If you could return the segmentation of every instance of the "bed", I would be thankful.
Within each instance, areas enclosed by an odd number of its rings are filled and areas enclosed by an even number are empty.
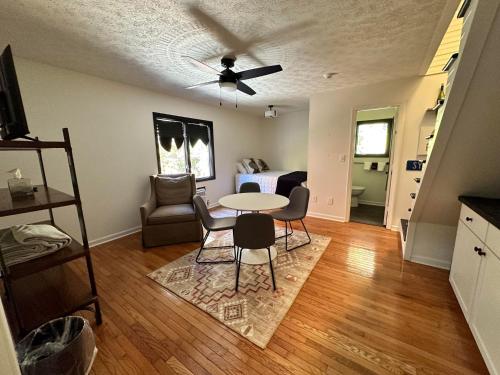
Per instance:
[[[275,193],[278,179],[281,176],[290,173],[290,171],[265,171],[260,173],[250,174],[235,174],[235,180],[236,192],[239,192],[240,187],[242,183],[247,182],[257,182],[260,186],[261,192],[268,193]]]

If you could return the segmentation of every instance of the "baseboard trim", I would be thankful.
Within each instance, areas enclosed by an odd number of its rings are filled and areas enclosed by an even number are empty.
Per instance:
[[[426,257],[420,256],[411,256],[410,261],[417,263],[426,265],[442,269],[450,270],[451,266],[451,263],[449,262],[433,258]]]
[[[317,212],[308,212],[307,215],[308,216],[310,217],[323,219],[332,221],[341,222],[346,222],[345,218],[343,217],[325,214]]]
[[[130,228],[125,230],[108,235],[89,241],[89,247],[94,247],[114,240],[133,234],[141,231],[141,226],[137,226],[137,227]]]
[[[385,202],[377,202],[373,201],[359,200],[358,198],[358,203],[360,204],[376,206],[380,206],[384,207],[385,206]]]
[[[142,226],[136,226],[138,227],[134,227],[127,229],[111,234],[101,237],[97,238],[93,240],[89,241],[89,247],[94,247],[114,240],[133,234],[141,231]],[[209,209],[214,209],[220,206],[220,203],[216,203],[209,206]]]
[[[392,231],[400,231],[400,227],[397,225],[391,225],[389,229]]]

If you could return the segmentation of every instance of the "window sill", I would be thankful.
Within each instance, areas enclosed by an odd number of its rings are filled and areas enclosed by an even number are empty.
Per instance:
[[[211,176],[211,177],[202,178],[198,179],[197,177],[196,182],[202,182],[214,180],[216,179],[215,176]]]
[[[389,158],[389,155],[387,154],[382,154],[384,155],[378,154],[367,155],[363,154],[364,155],[354,155],[355,158]]]

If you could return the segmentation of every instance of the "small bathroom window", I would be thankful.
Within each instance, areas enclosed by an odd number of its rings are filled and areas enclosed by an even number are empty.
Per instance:
[[[383,120],[363,121],[358,121],[356,127],[355,157],[385,157],[389,156],[390,145],[392,129],[392,119],[387,119]]]

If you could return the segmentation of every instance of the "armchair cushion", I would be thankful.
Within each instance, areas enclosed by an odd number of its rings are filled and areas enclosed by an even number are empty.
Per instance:
[[[192,190],[191,176],[187,174],[186,176],[176,177],[155,177],[155,186],[157,205],[159,206],[191,203],[193,195],[195,194]]]
[[[175,223],[192,221],[196,221],[196,214],[194,208],[192,204],[179,204],[175,205],[170,205],[157,207],[149,216],[147,219],[147,223],[151,225],[160,224]]]

